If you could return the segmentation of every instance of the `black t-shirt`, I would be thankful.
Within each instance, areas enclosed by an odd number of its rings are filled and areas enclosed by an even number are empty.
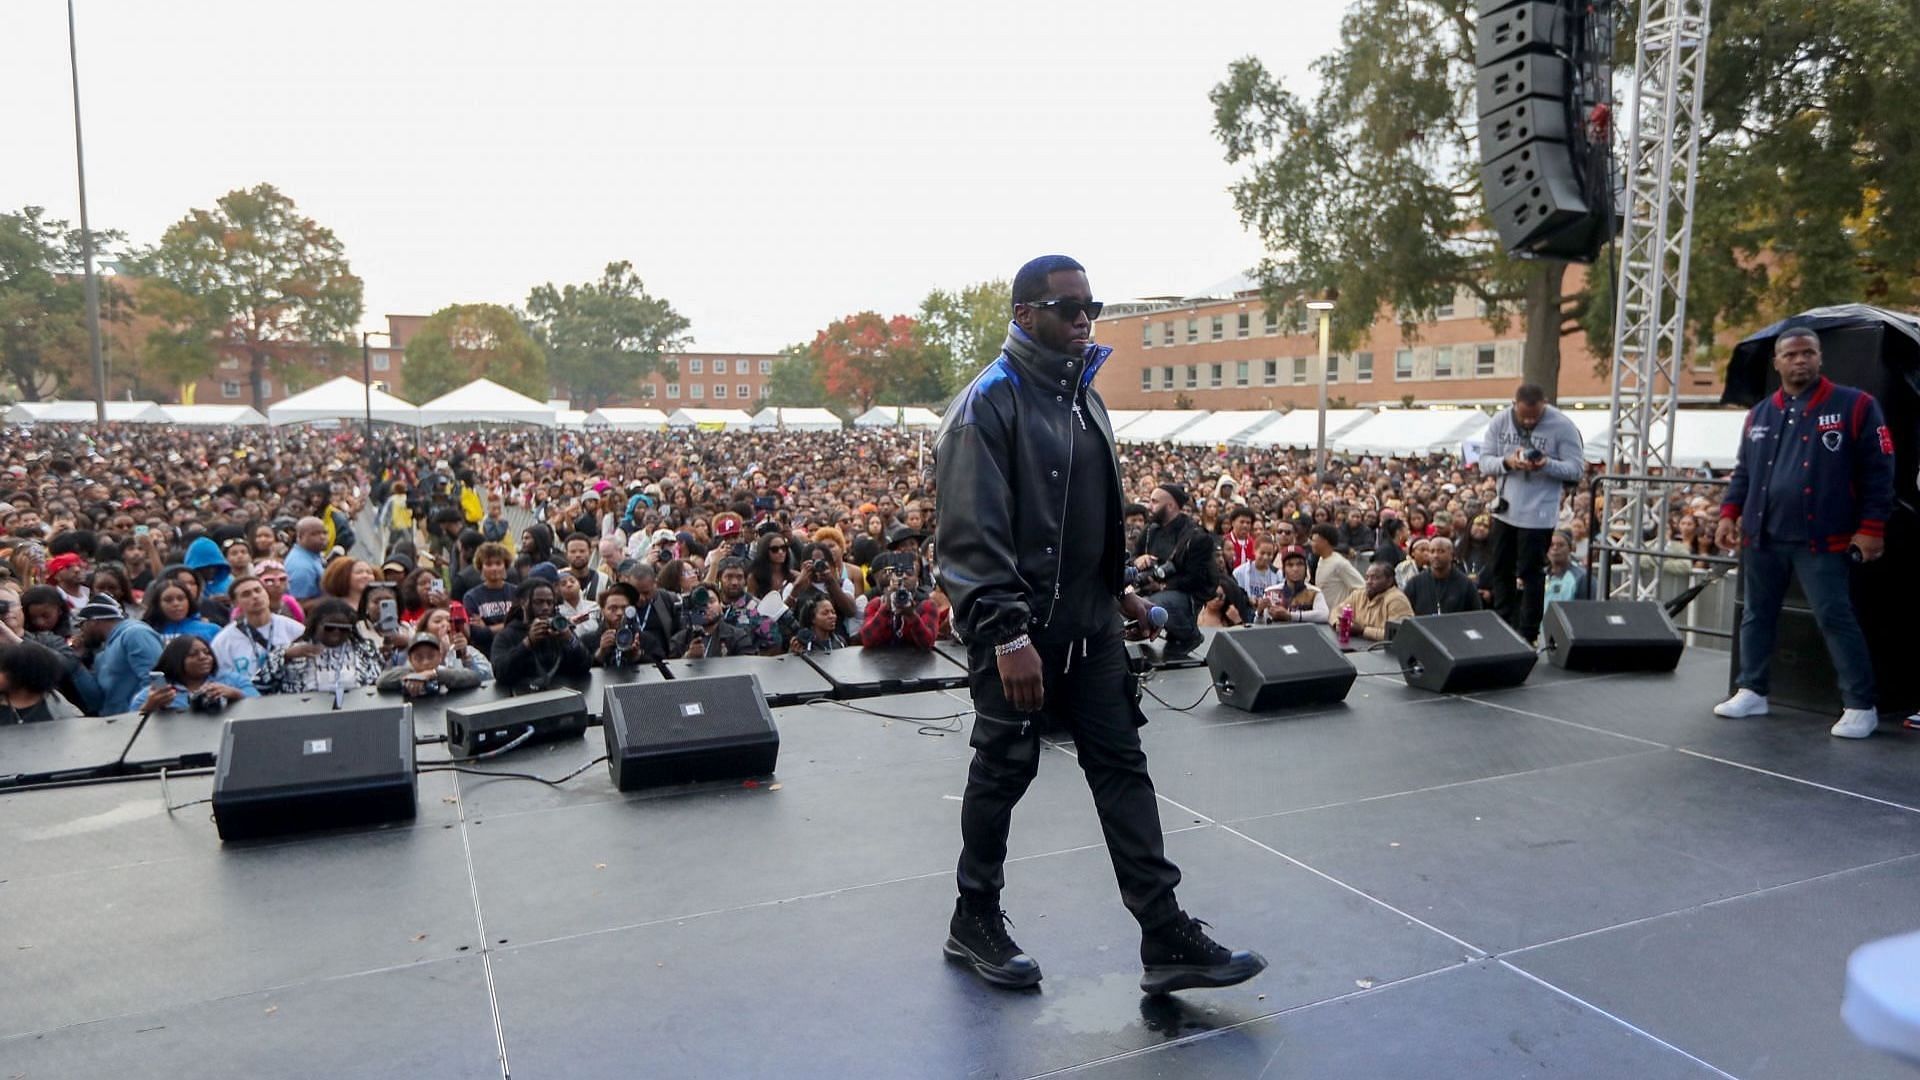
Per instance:
[[[1405,592],[1416,616],[1454,613],[1479,610],[1482,605],[1475,580],[1457,566],[1443,579],[1436,578],[1430,570],[1418,573],[1410,579]]]
[[[1107,551],[1119,513],[1119,502],[1113,481],[1112,449],[1093,424],[1083,424],[1076,418],[1072,424],[1073,449],[1059,559],[1059,599],[1054,601],[1051,619],[1034,636],[1053,643],[1093,636],[1108,629],[1119,616],[1111,583],[1103,578],[1113,553]],[[1059,464],[1064,473],[1068,463]]]

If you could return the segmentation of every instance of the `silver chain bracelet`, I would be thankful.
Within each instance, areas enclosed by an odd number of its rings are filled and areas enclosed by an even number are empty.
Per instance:
[[[1031,643],[1029,636],[1025,633],[1007,642],[994,647],[996,657],[1003,657],[1029,647]]]

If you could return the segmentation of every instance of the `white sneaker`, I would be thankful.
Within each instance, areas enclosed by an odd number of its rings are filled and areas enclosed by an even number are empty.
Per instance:
[[[1730,699],[1715,706],[1713,710],[1716,715],[1728,718],[1741,718],[1765,715],[1769,713],[1769,703],[1766,697],[1746,688],[1740,688]]]
[[[1872,735],[1877,729],[1879,719],[1877,709],[1845,709],[1839,721],[1829,730],[1832,735],[1846,738],[1863,739]]]

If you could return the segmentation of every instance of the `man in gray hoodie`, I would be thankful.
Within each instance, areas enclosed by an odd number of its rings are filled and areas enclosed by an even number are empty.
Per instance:
[[[1491,591],[1494,610],[1529,643],[1537,638],[1544,609],[1546,556],[1566,485],[1578,482],[1585,468],[1583,440],[1577,428],[1562,412],[1547,403],[1544,389],[1530,382],[1517,388],[1512,406],[1495,416],[1488,429],[1478,464],[1482,474],[1496,478],[1500,490],[1493,506],[1494,523],[1490,538],[1491,550],[1482,585]]]

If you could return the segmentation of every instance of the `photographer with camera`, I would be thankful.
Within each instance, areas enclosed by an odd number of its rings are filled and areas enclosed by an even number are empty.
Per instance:
[[[593,665],[605,668],[635,668],[648,661],[646,645],[649,639],[644,631],[643,620],[650,623],[655,614],[651,606],[642,609],[633,586],[617,581],[606,588],[599,602],[598,633],[585,639],[595,643]]]
[[[1197,621],[1199,611],[1215,592],[1216,541],[1187,511],[1188,496],[1184,486],[1169,482],[1155,487],[1150,495],[1148,525],[1132,549],[1132,564],[1137,576],[1136,591],[1149,603],[1167,610],[1166,636],[1168,653],[1190,650],[1201,641]]]
[[[174,639],[161,652],[148,683],[134,695],[130,708],[144,715],[159,711],[216,713],[234,701],[259,696],[250,680],[230,672],[220,672],[212,647],[200,638],[189,635]]]
[[[443,666],[443,642],[434,634],[423,631],[412,638],[402,663],[383,672],[375,685],[382,692],[399,692],[409,699],[440,696],[452,691],[478,688],[482,683],[481,676],[463,665]]]
[[[1583,440],[1575,424],[1547,401],[1544,389],[1530,382],[1517,387],[1512,406],[1493,417],[1478,462],[1482,474],[1498,479],[1498,496],[1491,508],[1494,520],[1483,584],[1490,591],[1494,610],[1529,643],[1537,639],[1544,610],[1547,551],[1556,523],[1565,486],[1579,482],[1585,470]]]
[[[698,659],[709,657],[760,655],[764,650],[756,645],[756,635],[749,622],[723,601],[721,592],[707,585],[699,585],[687,594],[684,607],[685,626],[673,639],[671,655],[677,658]],[[741,575],[741,587],[744,594],[744,569],[736,568],[732,572]]]
[[[558,594],[554,583],[543,578],[531,578],[520,586],[513,609],[503,627],[495,634],[490,656],[498,684],[512,690],[551,688],[556,680],[586,678],[592,666],[592,654],[576,639],[569,620],[558,612]]]
[[[906,647],[926,651],[933,649],[938,630],[939,615],[928,593],[920,587],[919,577],[903,567],[888,567],[878,571],[888,582],[878,599],[869,601],[860,637],[862,645],[868,648]]]
[[[803,610],[812,600],[825,599],[831,603],[839,620],[846,624],[856,623],[862,610],[861,604],[856,600],[850,575],[840,559],[840,546],[834,541],[839,535],[837,530],[824,528],[815,532],[815,544],[797,564],[797,574],[784,596],[799,625],[807,625]]]

